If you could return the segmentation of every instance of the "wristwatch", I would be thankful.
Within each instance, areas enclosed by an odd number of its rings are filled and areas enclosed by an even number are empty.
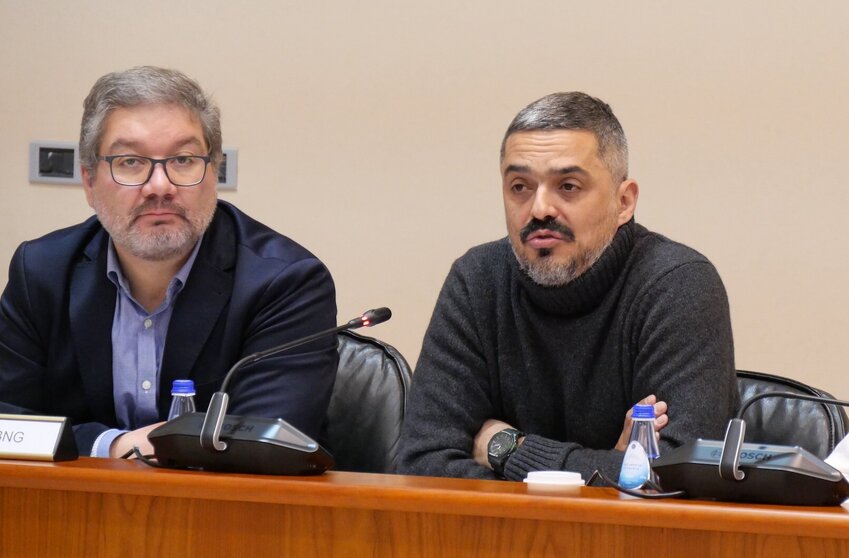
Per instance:
[[[498,432],[492,436],[488,444],[488,460],[494,471],[499,478],[504,478],[504,469],[507,461],[518,448],[518,440],[527,434],[514,428],[508,428]]]

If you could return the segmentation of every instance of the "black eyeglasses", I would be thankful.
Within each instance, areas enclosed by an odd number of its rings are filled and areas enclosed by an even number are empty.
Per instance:
[[[187,155],[180,155],[159,159],[135,155],[111,155],[97,158],[98,161],[105,161],[109,163],[112,179],[117,183],[123,186],[132,187],[142,186],[150,180],[156,164],[162,164],[166,176],[173,185],[180,187],[190,187],[201,183],[205,178],[207,167],[211,160],[211,156]]]

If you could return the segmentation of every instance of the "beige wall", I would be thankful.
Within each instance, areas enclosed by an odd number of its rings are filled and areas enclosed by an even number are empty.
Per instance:
[[[552,91],[582,89],[608,100],[619,115],[632,146],[631,171],[642,187],[637,217],[642,224],[700,249],[715,262],[730,292],[738,367],[793,375],[849,399],[844,357],[849,341],[849,282],[845,222],[849,198],[845,169],[849,146],[849,2],[830,0],[803,6],[798,1],[630,2],[418,2],[152,1],[148,2],[0,0],[0,259],[4,284],[7,262],[18,243],[90,215],[80,188],[28,184],[26,151],[31,140],[76,140],[83,96],[101,73],[143,63],[181,68],[213,92],[223,110],[225,146],[239,148],[239,191],[222,196],[311,249],[327,263],[337,280],[340,320],[373,306],[390,305],[396,317],[371,333],[390,341],[414,362],[439,288],[451,262],[472,245],[504,235],[497,156],[500,137],[511,117],[526,103]]]

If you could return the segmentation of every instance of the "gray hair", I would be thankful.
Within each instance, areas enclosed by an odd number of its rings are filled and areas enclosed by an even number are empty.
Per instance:
[[[501,159],[505,157],[505,148],[508,137],[516,132],[542,130],[583,130],[592,132],[596,137],[598,145],[598,155],[605,164],[615,180],[626,181],[628,174],[628,149],[624,131],[609,105],[596,98],[581,92],[562,92],[548,95],[530,104],[519,112],[508,127],[501,144]]]
[[[83,103],[84,110],[81,125],[79,146],[81,165],[90,171],[94,172],[107,118],[115,108],[157,104],[175,104],[186,109],[199,119],[212,161],[213,168],[217,169],[222,159],[222,139],[219,109],[208,95],[203,92],[198,83],[179,71],[149,66],[142,66],[123,71],[106,74],[97,80]]]

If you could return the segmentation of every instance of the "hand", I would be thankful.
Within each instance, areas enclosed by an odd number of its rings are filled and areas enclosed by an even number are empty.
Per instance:
[[[488,444],[493,435],[502,430],[513,427],[505,422],[493,419],[488,419],[484,423],[474,439],[473,456],[477,463],[489,469],[492,469],[488,457]]]
[[[659,431],[668,425],[669,420],[666,414],[668,407],[665,401],[657,401],[656,395],[652,394],[637,403],[640,404],[650,404],[654,406],[655,417],[654,424],[656,437],[659,439]],[[632,417],[633,408],[626,413],[623,430],[614,449],[624,451],[627,447],[630,437],[632,425]]]
[[[165,423],[159,422],[118,436],[112,443],[109,450],[110,457],[119,458],[131,451],[134,447],[138,447],[143,455],[148,455],[153,454],[153,447],[147,437],[150,432]]]

